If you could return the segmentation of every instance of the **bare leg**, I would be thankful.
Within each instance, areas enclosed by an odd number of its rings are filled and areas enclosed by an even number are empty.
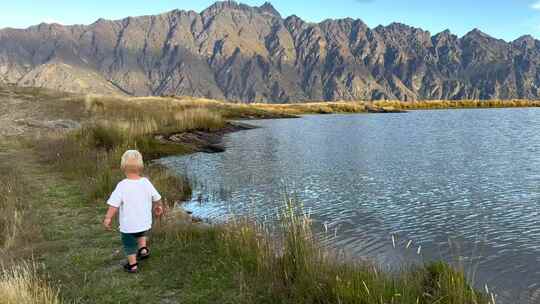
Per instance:
[[[143,236],[143,237],[138,238],[137,240],[138,244],[138,248],[140,249],[144,247],[147,247],[147,238]],[[146,252],[142,253],[144,254],[148,253]]]
[[[128,255],[127,257],[129,265],[133,265],[137,263],[137,260],[136,255]],[[136,265],[134,268],[133,266],[133,269],[137,269]]]

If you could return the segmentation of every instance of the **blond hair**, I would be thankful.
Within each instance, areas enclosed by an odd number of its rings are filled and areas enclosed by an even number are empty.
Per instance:
[[[135,150],[128,150],[122,155],[121,160],[121,169],[125,172],[140,172],[143,170],[144,166],[143,157],[141,153],[139,151]]]

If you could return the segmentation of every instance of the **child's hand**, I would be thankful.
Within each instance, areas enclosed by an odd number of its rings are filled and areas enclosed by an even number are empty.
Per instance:
[[[154,208],[154,214],[158,217],[162,216],[164,212],[163,207],[162,205],[156,205]]]
[[[105,230],[110,231],[112,230],[111,225],[112,219],[107,217],[103,220],[103,225],[105,229]]]
[[[109,206],[107,212],[103,221],[103,228],[104,226],[105,230],[110,231],[112,230],[111,226],[112,218],[114,217],[118,210],[118,207]]]

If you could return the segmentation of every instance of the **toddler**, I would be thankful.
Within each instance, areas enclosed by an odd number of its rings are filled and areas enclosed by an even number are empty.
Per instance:
[[[160,195],[148,179],[141,176],[144,166],[142,154],[135,150],[129,150],[124,153],[121,159],[121,168],[127,178],[119,182],[107,202],[109,206],[103,222],[104,228],[111,231],[111,225],[112,219],[119,210],[119,227],[125,254],[127,257],[127,264],[124,265],[125,270],[130,273],[136,273],[138,269],[138,260],[149,259],[150,253],[147,243],[146,235],[151,228],[152,224],[152,209],[157,217],[163,215],[163,208]]]

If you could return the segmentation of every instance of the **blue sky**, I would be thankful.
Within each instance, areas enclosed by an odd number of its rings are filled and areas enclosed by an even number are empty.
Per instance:
[[[540,39],[540,0],[386,0],[335,0],[331,1],[317,0],[294,1],[290,0],[274,0],[270,2],[285,16],[295,14],[309,21],[319,21],[329,18],[351,17],[363,19],[371,28],[381,24],[385,25],[395,21],[426,29],[434,33],[449,29],[460,36],[474,28],[478,28],[491,35],[508,41],[528,33]],[[7,27],[23,28],[42,22],[55,22],[63,24],[90,24],[100,17],[108,19],[119,19],[129,16],[155,14],[178,8],[200,11],[210,5],[215,1],[205,0],[104,0],[83,1],[62,0],[13,0],[2,3],[0,14],[0,28]],[[243,3],[260,6],[265,0],[244,0]]]

